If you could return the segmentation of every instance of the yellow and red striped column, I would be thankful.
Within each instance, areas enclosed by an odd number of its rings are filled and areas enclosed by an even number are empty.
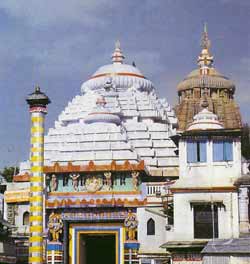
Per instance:
[[[35,92],[29,95],[26,100],[29,105],[30,109],[31,117],[31,139],[30,162],[31,166],[30,189],[30,223],[29,254],[29,264],[43,264],[43,216],[44,210],[43,205],[44,173],[43,175],[44,157],[44,124],[45,116],[47,112],[47,106],[50,102],[49,98],[45,94],[41,92],[39,87],[36,87]]]

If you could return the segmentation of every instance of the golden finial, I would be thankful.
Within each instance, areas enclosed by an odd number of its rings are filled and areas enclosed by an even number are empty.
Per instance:
[[[204,23],[203,31],[202,33],[201,44],[202,50],[197,60],[198,64],[202,70],[202,74],[208,74],[208,72],[207,68],[212,66],[213,61],[213,57],[210,53],[209,50],[211,43],[208,37],[207,24],[208,23]]]

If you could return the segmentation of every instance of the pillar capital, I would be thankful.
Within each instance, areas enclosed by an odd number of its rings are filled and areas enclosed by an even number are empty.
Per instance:
[[[49,98],[45,93],[41,92],[40,87],[38,86],[36,86],[34,92],[28,95],[27,99],[26,97],[26,102],[27,102],[30,108],[30,112],[40,112],[47,113],[47,109],[46,106],[51,102]]]

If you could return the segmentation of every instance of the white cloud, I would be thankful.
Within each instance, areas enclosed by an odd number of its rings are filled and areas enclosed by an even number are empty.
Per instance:
[[[0,2],[0,8],[3,9],[11,16],[23,19],[27,21],[30,25],[35,26],[43,26],[61,24],[65,23],[65,27],[69,23],[76,22],[82,24],[88,25],[103,24],[103,17],[105,14],[104,10],[112,9],[116,4],[117,1],[111,0],[45,0],[7,0]]]

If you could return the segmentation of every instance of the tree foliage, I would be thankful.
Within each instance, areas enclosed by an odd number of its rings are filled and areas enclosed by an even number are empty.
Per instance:
[[[9,228],[1,222],[0,223],[0,241],[2,241],[6,242],[10,240],[10,235],[11,231],[10,228]]]
[[[10,166],[12,167],[4,167],[4,168],[1,172],[0,170],[0,174],[4,177],[7,182],[12,182],[13,178],[13,176],[19,173],[19,168],[17,167]]]
[[[242,133],[241,144],[242,142],[242,154],[246,159],[250,159],[250,128],[248,124],[244,124],[243,126]]]

